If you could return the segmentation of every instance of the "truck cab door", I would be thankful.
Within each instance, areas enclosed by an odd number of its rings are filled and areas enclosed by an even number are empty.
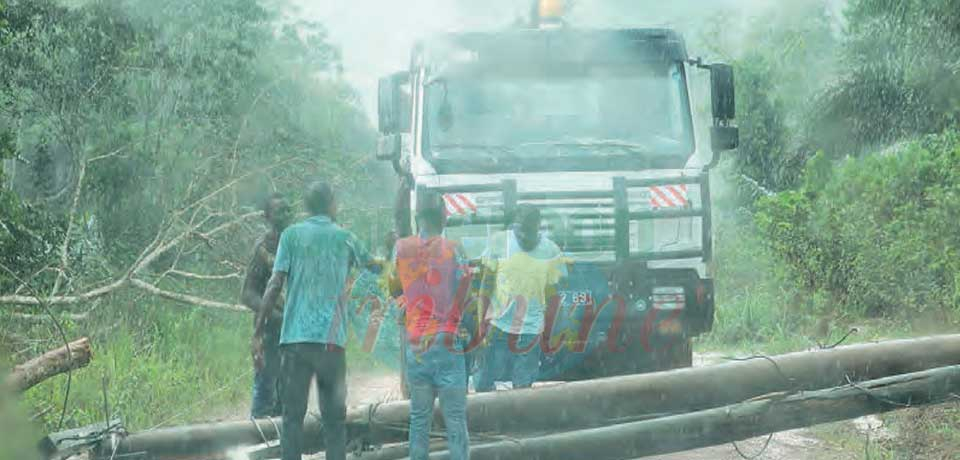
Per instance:
[[[412,116],[411,91],[409,72],[399,72],[379,79],[378,96],[378,124],[381,135],[378,145],[377,158],[384,161],[399,161],[402,149],[402,135],[410,133]]]

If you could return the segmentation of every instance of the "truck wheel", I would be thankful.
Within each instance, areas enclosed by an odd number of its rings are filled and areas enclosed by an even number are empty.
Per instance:
[[[686,338],[677,341],[655,352],[657,363],[657,370],[667,370],[690,367],[692,366],[693,356],[691,339]]]
[[[412,235],[413,231],[411,224],[411,198],[410,196],[412,189],[407,180],[402,179],[398,189],[394,209],[394,218],[395,230],[399,238],[404,238]]]

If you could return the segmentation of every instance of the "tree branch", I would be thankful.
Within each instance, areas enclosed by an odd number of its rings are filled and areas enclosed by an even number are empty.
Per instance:
[[[166,243],[160,245],[151,252],[147,253],[140,261],[136,263],[131,271],[131,275],[135,275],[139,273],[147,266],[163,254],[180,244],[188,238],[192,236],[199,236],[205,238],[209,238],[215,235],[231,228],[249,219],[261,216],[263,212],[257,211],[244,214],[213,229],[204,233],[199,233],[199,228],[208,222],[209,218],[205,219],[201,222],[184,231]]]
[[[291,162],[293,158],[277,162],[266,167],[257,169],[236,177],[217,189],[216,189],[176,212],[175,215],[179,216],[192,209],[207,202],[216,196],[228,190],[240,182],[254,175],[264,173],[272,170]]]
[[[13,305],[41,305],[45,303],[49,305],[70,305],[77,304],[105,296],[123,287],[128,283],[128,279],[122,278],[109,284],[78,295],[44,297],[42,300],[36,296],[14,295],[10,295],[0,296],[0,304]]]
[[[40,323],[49,320],[49,317],[45,315],[41,315],[22,313],[18,313],[11,313],[11,317],[20,320],[33,323]],[[58,319],[64,319],[76,322],[84,321],[89,318],[89,313],[83,313],[75,314],[69,313],[62,313],[57,315]]]
[[[225,303],[205,299],[187,294],[172,292],[163,290],[154,285],[139,279],[131,279],[132,285],[154,295],[178,302],[203,307],[235,311],[250,312],[248,308],[242,305]]]
[[[50,296],[56,296],[59,292],[62,283],[66,276],[66,272],[69,264],[68,251],[80,198],[86,173],[87,164],[86,160],[81,160],[76,184],[70,210],[67,217],[68,221],[67,229],[60,247],[60,266]]]
[[[242,275],[238,272],[222,275],[207,275],[199,274],[177,270],[170,270],[167,274],[193,280],[206,281],[212,281],[234,279],[241,279]]]

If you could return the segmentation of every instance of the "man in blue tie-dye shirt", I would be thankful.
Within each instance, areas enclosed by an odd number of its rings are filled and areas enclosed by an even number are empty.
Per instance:
[[[282,377],[281,394],[283,406],[283,427],[281,435],[282,460],[300,460],[303,448],[302,432],[311,379],[316,378],[327,459],[345,460],[346,368],[344,350],[348,320],[346,304],[348,275],[352,268],[366,268],[376,272],[379,268],[359,240],[334,222],[336,208],[333,190],[325,183],[315,183],[308,189],[304,202],[312,217],[288,228],[281,235],[271,278],[261,304],[272,305],[286,284],[287,289],[280,336]],[[254,350],[262,349],[260,339],[267,315],[258,315]]]

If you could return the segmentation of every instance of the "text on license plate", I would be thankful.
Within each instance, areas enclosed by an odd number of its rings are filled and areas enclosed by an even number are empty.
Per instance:
[[[585,305],[593,303],[593,298],[592,291],[588,290],[576,290],[574,291],[562,291],[558,292],[560,299],[560,305],[563,306]]]

